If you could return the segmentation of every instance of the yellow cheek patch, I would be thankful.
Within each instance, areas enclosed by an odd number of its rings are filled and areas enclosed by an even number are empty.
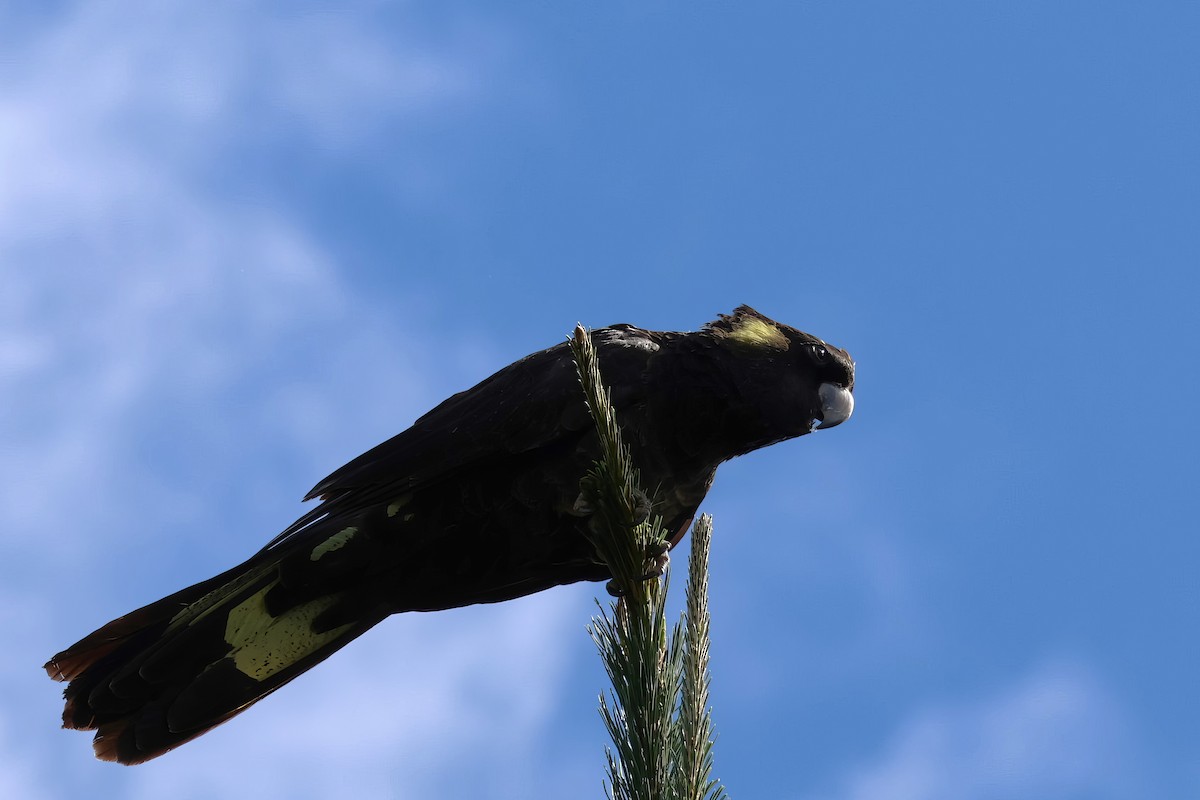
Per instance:
[[[326,554],[341,548],[358,532],[358,527],[347,527],[330,537],[313,549],[310,555],[310,561],[317,561]]]
[[[729,339],[739,344],[757,348],[768,348],[782,350],[788,349],[789,343],[787,337],[774,325],[764,320],[752,317],[746,317],[737,321],[736,326],[728,334]]]
[[[238,671],[257,681],[263,681],[337,639],[351,624],[320,633],[313,632],[312,625],[317,616],[332,606],[337,600],[336,596],[320,598],[297,606],[274,618],[267,613],[264,598],[272,583],[248,598],[229,612],[224,640],[234,648],[230,655]]]

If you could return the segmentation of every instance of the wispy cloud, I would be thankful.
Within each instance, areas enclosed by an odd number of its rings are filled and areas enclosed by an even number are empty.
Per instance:
[[[134,797],[332,797],[356,790],[375,796],[418,797],[478,795],[480,773],[490,775],[496,796],[539,796],[535,749],[565,668],[563,651],[547,645],[546,635],[567,636],[579,612],[560,597],[542,596],[504,607],[433,616],[412,615],[394,619],[287,690],[293,696],[268,699],[264,708],[139,771]]]
[[[2,43],[9,55],[0,70],[0,389],[7,405],[1,420],[0,500],[6,510],[0,608],[23,610],[3,619],[10,650],[0,670],[7,688],[0,714],[0,765],[6,797],[63,796],[86,784],[90,796],[308,796],[396,794],[463,781],[459,759],[468,757],[515,781],[558,688],[565,657],[555,643],[576,625],[561,597],[390,623],[226,728],[138,771],[94,763],[85,737],[55,731],[58,701],[36,665],[84,628],[195,575],[196,563],[225,565],[248,554],[289,520],[275,500],[299,497],[324,470],[407,423],[446,391],[444,371],[403,345],[422,318],[395,319],[341,282],[327,247],[294,219],[274,186],[241,201],[213,176],[274,147],[303,145],[320,158],[350,158],[363,141],[471,103],[483,79],[496,80],[488,31],[476,26],[418,40],[405,35],[403,22],[368,3],[355,14],[269,11],[232,3],[190,7],[133,2],[67,5]],[[470,342],[439,342],[442,352],[471,352]]]
[[[1141,795],[1131,789],[1137,758],[1130,750],[1121,713],[1110,693],[1085,669],[1071,662],[1046,662],[1018,683],[988,697],[957,703],[938,703],[914,712],[875,759],[848,771],[837,789],[821,797],[840,800],[938,800],[967,797],[992,799],[1131,798]]]
[[[328,386],[353,371],[342,357],[358,352],[374,337],[397,339],[392,322],[373,316],[341,288],[327,254],[265,189],[248,200],[228,196],[208,175],[275,146],[319,136],[318,155],[337,151],[401,118],[419,119],[470,96],[470,75],[481,71],[477,55],[463,61],[464,42],[451,41],[443,54],[373,30],[363,16],[269,14],[234,4],[167,8],[155,3],[71,5],[20,41],[3,42],[10,55],[0,79],[0,264],[5,276],[0,323],[0,386],[9,402],[10,437],[33,462],[12,460],[3,484],[22,500],[19,509],[55,506],[36,497],[59,471],[113,443],[103,441],[157,402],[145,388],[182,397],[216,397],[253,378],[251,374],[320,343],[346,342],[348,352],[304,370],[311,386]],[[94,473],[79,484],[76,504],[96,509]],[[388,363],[401,366],[410,359],[387,351]]]

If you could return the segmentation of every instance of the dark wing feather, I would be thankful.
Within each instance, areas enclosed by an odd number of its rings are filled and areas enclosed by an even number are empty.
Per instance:
[[[410,428],[350,461],[317,484],[304,499],[320,498],[326,502],[311,510],[266,546],[273,549],[322,519],[354,510],[452,478],[462,470],[541,448],[575,436],[592,427],[569,347],[564,343],[516,361],[468,390],[455,394],[418,419]],[[592,332],[604,375],[612,390],[613,404],[619,410],[639,402],[644,397],[646,372],[661,335],[628,325],[617,325]]]
[[[410,428],[357,457],[318,483],[304,499],[336,497],[339,493],[386,483],[394,490],[410,490],[453,474],[459,468],[499,453],[517,453],[537,447],[570,431],[585,428],[589,422],[568,349],[562,345],[525,357],[467,390],[454,395],[418,419]]]

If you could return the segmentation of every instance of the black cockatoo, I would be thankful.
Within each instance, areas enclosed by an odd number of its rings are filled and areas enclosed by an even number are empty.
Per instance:
[[[365,453],[317,484],[306,498],[322,501],[243,564],[114,620],[52,658],[45,667],[53,679],[67,681],[64,728],[96,730],[94,749],[99,758],[133,765],[154,758],[231,718],[394,613],[503,601],[571,582],[608,580],[611,574],[596,558],[586,533],[587,504],[579,503],[580,481],[600,454],[569,347],[564,343],[522,359],[437,406],[400,434]],[[694,332],[657,332],[622,323],[590,333],[631,455],[674,544],[685,534],[721,463],[738,455],[845,421],[853,409],[854,364],[846,352],[743,306]]]

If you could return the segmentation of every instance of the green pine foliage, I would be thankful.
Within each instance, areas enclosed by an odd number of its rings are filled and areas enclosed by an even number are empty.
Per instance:
[[[581,483],[582,497],[591,508],[590,536],[597,552],[614,574],[610,589],[619,598],[607,609],[602,606],[589,629],[613,686],[600,697],[600,712],[613,744],[606,752],[608,770],[606,790],[612,800],[720,800],[727,797],[723,786],[712,777],[714,735],[709,706],[709,614],[707,606],[707,577],[711,518],[704,514],[693,528],[685,611],[669,635],[665,607],[669,575],[665,570],[666,541],[660,520],[649,517],[650,502],[639,485],[639,475],[622,440],[608,390],[603,385],[594,348],[585,330],[579,325],[570,342],[590,412],[596,425],[603,456]]]
[[[673,796],[686,800],[719,800],[726,797],[725,788],[712,776],[714,735],[709,698],[710,673],[709,668],[708,559],[712,532],[711,515],[703,514],[692,528],[686,592],[686,610],[674,634],[674,641],[683,640],[682,672],[680,676],[680,698],[677,722],[678,731],[673,741],[679,791]]]

